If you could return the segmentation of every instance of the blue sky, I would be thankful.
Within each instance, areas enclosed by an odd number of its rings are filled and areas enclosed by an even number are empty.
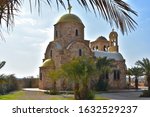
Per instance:
[[[32,15],[29,9],[29,4],[25,3],[21,10],[15,18],[15,26],[11,32],[7,33],[5,28],[3,28],[3,33],[7,42],[0,41],[0,61],[5,60],[7,64],[0,70],[0,74],[14,74],[18,77],[37,76],[39,72],[39,67],[42,63],[42,60],[44,57],[45,50],[49,42],[53,40],[53,26],[58,20],[61,16],[67,13],[61,6],[59,11],[53,8],[49,8],[47,5],[43,5],[41,14],[39,16],[36,10],[33,10]],[[115,29],[119,35],[119,49],[126,61],[127,66],[129,67],[133,66],[136,61],[146,57],[150,59],[150,42],[149,38],[150,30],[150,11],[149,7],[150,1],[148,0],[143,1],[141,0],[124,0],[129,3],[133,9],[137,11],[139,16],[134,18],[138,22],[137,30],[133,31],[127,35],[123,35],[119,30]],[[91,12],[87,12],[82,8],[78,6],[71,0],[73,8],[72,12],[80,17],[83,22],[85,26],[85,39],[92,41],[102,35],[108,38],[109,34],[112,29],[101,17],[97,17]]]

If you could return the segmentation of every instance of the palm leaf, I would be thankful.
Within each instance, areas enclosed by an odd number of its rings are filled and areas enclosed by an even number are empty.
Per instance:
[[[111,26],[115,26],[120,29],[123,34],[126,33],[131,32],[129,31],[135,30],[137,24],[130,14],[136,15],[137,17],[137,14],[128,4],[121,0],[76,0],[79,4],[81,6],[87,10],[93,10],[95,14],[99,13],[98,14],[103,17],[103,19],[107,21]],[[9,26],[13,26],[14,22],[14,17],[16,12],[18,12],[24,0],[0,0],[0,26],[2,26],[3,21],[6,22],[7,29]],[[38,10],[38,12],[40,12],[41,4],[43,3],[47,3],[50,7],[54,4],[57,4],[57,8],[58,10],[60,6],[63,6],[65,10],[67,5],[66,0],[34,0],[34,1],[29,0],[29,4],[32,12],[33,1],[34,3]],[[0,30],[1,32],[1,27]]]

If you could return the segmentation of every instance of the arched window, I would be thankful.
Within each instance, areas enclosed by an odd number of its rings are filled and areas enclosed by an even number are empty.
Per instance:
[[[76,28],[75,35],[76,36],[80,35],[78,34],[78,30]]]
[[[82,56],[82,49],[79,49],[79,56]]]
[[[96,50],[98,50],[98,46],[96,46]]]
[[[114,80],[119,80],[120,78],[120,71],[118,70],[114,70]]]
[[[104,44],[103,51],[107,51],[107,49],[105,45]]]

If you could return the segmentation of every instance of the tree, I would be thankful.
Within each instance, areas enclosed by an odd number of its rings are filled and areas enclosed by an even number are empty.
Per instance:
[[[57,81],[62,75],[62,71],[59,69],[57,70],[51,70],[48,74],[48,75],[52,81],[53,82],[52,89],[50,89],[50,93],[54,95],[58,93],[57,86],[56,87]]]
[[[73,81],[74,83],[74,95],[75,99],[79,99],[77,100],[84,99],[90,99],[94,97],[89,97],[92,95],[90,89],[89,84],[93,74],[95,73],[95,67],[94,60],[92,58],[80,57],[79,58],[75,58],[69,62],[63,65],[62,64],[62,69],[66,77]]]
[[[96,67],[98,74],[98,78],[99,76],[98,82],[96,88],[98,90],[106,90],[108,82],[107,81],[109,78],[108,79],[109,75],[108,75],[114,65],[113,64],[114,60],[110,59],[107,59],[107,57],[102,57],[104,58],[98,58],[96,61]],[[100,85],[105,85],[103,87]]]
[[[132,67],[131,70],[131,74],[135,76],[135,89],[138,89],[138,77],[143,75],[143,70],[141,68],[137,67]]]
[[[132,72],[130,68],[128,68],[126,74],[128,75],[129,83],[129,87],[130,89],[131,82],[131,78]]]
[[[6,62],[5,61],[1,61],[3,62],[0,62],[0,69],[4,66]]]
[[[136,62],[136,66],[137,64],[140,68],[141,66],[141,68],[143,71],[143,72],[147,79],[148,85],[148,89],[150,92],[150,60],[147,58],[143,58],[142,60],[139,60]]]
[[[126,33],[128,33],[128,31],[135,30],[137,24],[135,20],[131,17],[131,13],[132,14],[137,16],[137,13],[125,2],[121,0],[76,0],[77,3],[84,8],[89,11],[92,9],[92,12],[93,10],[95,14],[98,14],[103,17],[103,19],[107,21],[111,26],[115,25],[116,27],[120,29],[123,34]],[[3,21],[6,22],[6,25],[9,29],[9,26],[13,26],[14,22],[14,18],[17,12],[20,10],[24,0],[1,0],[0,3],[0,25],[2,26]],[[65,10],[67,5],[66,0],[57,0],[53,1],[49,0],[29,0],[29,4],[31,12],[32,12],[32,7],[34,3],[38,10],[38,12],[40,12],[41,4],[46,3],[51,7],[52,5],[57,4],[57,6],[58,10],[60,5],[64,7]],[[70,4],[69,0],[68,1],[69,6]],[[0,31],[1,33],[1,28]]]

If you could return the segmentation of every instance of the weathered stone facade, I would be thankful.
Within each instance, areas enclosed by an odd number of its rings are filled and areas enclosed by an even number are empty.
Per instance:
[[[120,53],[118,53],[118,40],[117,42],[118,37],[117,33],[113,31],[111,32],[109,38],[110,38],[109,42],[105,37],[99,37],[95,42],[91,42],[91,43],[87,40],[84,39],[84,25],[81,20],[80,18],[75,15],[71,14],[67,14],[63,16],[62,16],[58,22],[54,25],[54,40],[48,44],[43,61],[43,65],[40,68],[40,73],[39,88],[42,89],[49,89],[52,85],[52,80],[48,77],[48,73],[50,70],[54,70],[60,68],[62,64],[66,63],[75,57],[83,56],[92,57],[103,57],[104,53],[100,53],[103,52],[107,53],[106,56],[107,57],[111,59],[115,59],[115,63],[117,67],[113,69],[115,69],[119,70],[119,75],[118,75],[120,78],[114,80],[113,75],[113,73],[109,74],[109,83],[111,88],[118,88],[116,89],[124,88],[126,87],[125,74],[126,67],[125,62],[125,61]],[[63,90],[63,87],[64,79],[57,81],[57,87],[59,90]],[[115,54],[112,53],[116,52],[115,53]]]

